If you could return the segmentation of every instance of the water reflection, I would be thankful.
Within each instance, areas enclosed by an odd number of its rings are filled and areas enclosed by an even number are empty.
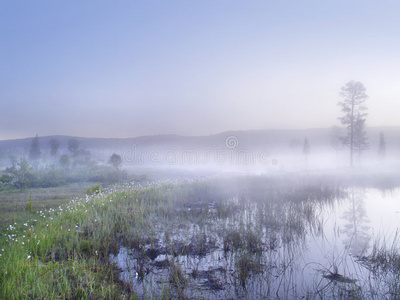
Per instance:
[[[366,190],[351,188],[349,191],[349,196],[348,200],[350,205],[348,209],[343,213],[342,218],[347,222],[344,226],[343,233],[347,236],[343,241],[345,245],[349,248],[351,254],[358,256],[364,255],[370,248],[371,233],[370,231],[371,227],[368,225],[370,222],[368,218],[367,211],[365,205]]]
[[[161,194],[157,191],[148,191],[140,207],[141,215],[134,216],[138,220],[131,233],[122,236],[120,252],[109,258],[123,269],[121,277],[132,285],[141,298],[205,298],[209,299],[246,298],[253,299],[276,298],[325,298],[340,293],[349,298],[369,295],[369,287],[364,282],[369,276],[369,269],[358,263],[359,258],[371,251],[371,236],[377,225],[376,219],[386,215],[377,216],[376,203],[383,197],[377,190],[352,188],[344,189],[319,183],[276,181],[254,178],[237,181],[205,182],[174,187]],[[397,189],[392,195],[395,199],[400,193]],[[400,222],[393,222],[394,227]]]

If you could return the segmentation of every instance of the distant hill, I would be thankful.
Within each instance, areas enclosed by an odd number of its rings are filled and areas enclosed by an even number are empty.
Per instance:
[[[332,128],[314,128],[310,129],[285,130],[281,129],[230,131],[222,132],[214,135],[202,136],[156,135],[131,138],[93,138],[62,136],[39,136],[41,151],[48,156],[50,151],[49,141],[52,137],[60,142],[59,154],[68,154],[68,140],[73,138],[79,140],[80,148],[91,152],[94,158],[103,160],[113,152],[121,154],[132,149],[144,151],[180,151],[191,150],[202,151],[231,149],[240,150],[254,150],[265,149],[277,155],[288,154],[294,151],[290,146],[291,141],[297,141],[296,152],[300,153],[306,136],[310,144],[312,153],[324,151],[334,151],[331,146]],[[388,154],[400,154],[400,127],[371,127],[367,129],[370,145],[370,152],[375,154],[378,149],[380,131],[385,133]],[[27,156],[33,137],[30,138],[0,141],[0,159],[6,160],[10,155],[21,156]]]
[[[161,135],[143,136],[131,138],[93,138],[66,136],[61,135],[51,136],[39,136],[41,148],[45,150],[49,149],[49,139],[56,138],[60,143],[60,149],[66,149],[68,140],[73,138],[78,140],[82,148],[89,149],[119,149],[130,146],[133,144],[142,147],[162,146],[200,148],[214,147],[219,146],[223,147],[227,137],[234,136],[238,139],[239,145],[245,148],[256,148],[268,146],[287,146],[290,140],[296,139],[301,143],[306,136],[313,145],[323,146],[328,146],[332,133],[332,128],[314,128],[310,129],[299,129],[295,130],[281,129],[251,130],[222,132],[214,135],[204,136],[183,136],[171,134],[167,135]],[[388,145],[396,145],[396,148],[400,143],[400,127],[369,127],[367,131],[371,145],[377,143],[379,139],[379,132],[384,132]],[[8,140],[0,140],[0,148],[4,151],[13,150],[29,150],[33,137],[28,138]]]

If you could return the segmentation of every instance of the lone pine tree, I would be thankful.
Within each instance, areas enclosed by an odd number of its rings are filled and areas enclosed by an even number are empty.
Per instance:
[[[350,152],[350,166],[353,167],[353,157],[356,150],[361,156],[361,152],[368,148],[368,143],[365,131],[365,123],[367,114],[366,112],[367,108],[364,101],[369,97],[366,94],[366,89],[363,84],[352,80],[347,83],[341,88],[340,95],[343,99],[343,101],[337,102],[345,116],[339,118],[342,124],[347,126],[347,135],[341,140],[345,145],[349,146]]]

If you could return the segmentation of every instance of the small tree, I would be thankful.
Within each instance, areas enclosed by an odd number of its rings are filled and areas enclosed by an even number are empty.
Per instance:
[[[68,155],[65,154],[61,156],[59,162],[62,168],[63,167],[64,169],[68,169],[70,165],[70,160]]]
[[[34,137],[31,143],[30,151],[29,154],[29,158],[32,160],[37,160],[41,157],[41,153],[42,154],[40,150],[39,139],[38,135],[35,136],[37,137]]]
[[[307,137],[305,137],[303,147],[303,154],[305,155],[306,163],[307,165],[308,161],[308,156],[310,152],[310,147]]]
[[[386,146],[385,137],[383,132],[380,132],[380,137],[378,153],[381,158],[384,158],[386,154]]]
[[[114,167],[116,169],[118,169],[122,163],[122,161],[121,156],[115,153],[113,153],[109,159],[108,163]]]
[[[59,146],[59,142],[56,138],[52,138],[49,140],[49,144],[51,149],[50,153],[52,156],[56,156],[58,151]]]
[[[356,147],[360,156],[362,150],[365,150],[366,142],[366,137],[364,133],[365,117],[367,116],[365,102],[368,96],[366,94],[366,89],[361,82],[351,81],[341,88],[340,96],[344,99],[340,102],[337,102],[345,116],[339,118],[342,124],[347,126],[348,131],[347,136],[343,138],[343,143],[349,146],[350,150],[350,166],[353,167],[353,156]]]
[[[74,155],[72,156],[77,156],[79,147],[79,141],[76,139],[74,138],[72,138],[68,140],[68,150]]]

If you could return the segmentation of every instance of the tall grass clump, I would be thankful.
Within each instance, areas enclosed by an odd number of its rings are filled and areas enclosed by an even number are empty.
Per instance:
[[[400,236],[398,230],[395,234],[392,242],[388,244],[384,239],[383,242],[379,239],[374,242],[372,252],[367,256],[360,257],[359,259],[362,265],[370,271],[374,277],[373,286],[378,285],[379,283],[379,288],[374,288],[377,292],[377,296],[381,297],[383,292],[392,299],[400,299],[400,246],[399,242]]]

